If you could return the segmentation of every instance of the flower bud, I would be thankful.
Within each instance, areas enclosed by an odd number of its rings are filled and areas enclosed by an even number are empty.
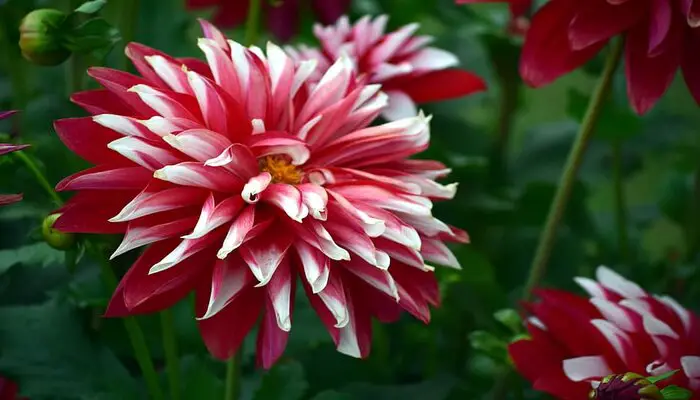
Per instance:
[[[61,214],[51,214],[45,218],[42,224],[42,235],[45,241],[53,248],[59,250],[69,250],[75,243],[75,235],[71,233],[65,233],[53,228],[54,224]]]
[[[589,399],[594,400],[663,400],[664,396],[656,385],[644,377],[634,373],[628,373],[621,375],[611,375],[604,377],[598,386],[589,393]]]
[[[70,55],[70,51],[63,46],[61,42],[60,26],[66,19],[67,15],[58,10],[52,9],[39,9],[31,12],[25,16],[20,26],[20,36],[19,45],[24,58],[35,64],[46,66],[51,66],[58,65],[65,61]]]

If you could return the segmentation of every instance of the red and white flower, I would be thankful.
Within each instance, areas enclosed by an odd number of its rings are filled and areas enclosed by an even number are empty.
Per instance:
[[[20,145],[6,144],[0,143],[0,156],[16,151],[21,150],[29,146],[27,145]],[[0,193],[0,206],[11,204],[22,200],[22,194],[2,195]],[[4,119],[14,114],[16,111],[7,111],[3,112],[0,112],[0,120]]]
[[[533,383],[534,388],[563,399],[586,400],[592,384],[608,375],[632,372],[641,375],[659,375],[675,370],[679,370],[671,379],[658,382],[659,386],[673,384],[690,389],[696,395],[700,394],[700,317],[680,305],[671,297],[650,295],[636,284],[605,267],[598,267],[595,280],[576,277],[576,282],[590,295],[589,299],[559,290],[538,290],[540,300],[527,306],[531,314],[527,326],[532,338],[516,341],[510,345],[509,352],[519,372]]]
[[[358,84],[350,60],[341,56],[314,84],[309,79],[318,65],[313,59],[297,64],[278,47],[270,43],[265,51],[230,41],[204,21],[205,38],[198,42],[208,62],[177,59],[138,44],[130,44],[126,51],[142,77],[99,67],[88,71],[105,89],[77,93],[72,99],[94,116],[57,121],[55,127],[63,142],[74,152],[97,166],[62,180],[56,189],[78,192],[63,209],[54,227],[64,232],[125,233],[114,257],[142,246],[149,246],[122,279],[106,314],[113,316],[151,312],[169,307],[192,291],[196,292],[197,321],[204,340],[212,354],[221,359],[230,358],[262,314],[257,342],[259,363],[268,368],[283,352],[292,324],[296,277],[301,276],[302,285],[341,353],[364,358],[370,350],[372,316],[384,322],[396,320],[403,309],[426,322],[430,319],[429,305],[439,304],[438,286],[429,262],[459,269],[459,263],[444,242],[467,242],[467,234],[436,219],[431,212],[433,201],[453,198],[457,185],[436,183],[450,171],[440,162],[408,159],[429,147],[429,117],[419,115],[378,126],[368,126],[386,107],[387,97],[378,85]]]
[[[319,67],[312,79],[318,80],[325,71],[340,57],[346,57],[351,60],[359,76],[371,83],[380,83],[389,97],[389,105],[383,110],[382,115],[389,120],[412,117],[417,114],[416,104],[457,98],[484,90],[486,86],[484,81],[472,73],[455,68],[459,63],[458,57],[448,51],[428,46],[433,40],[432,36],[415,36],[419,27],[417,23],[407,25],[392,33],[384,33],[389,16],[383,15],[373,20],[367,15],[352,25],[346,16],[341,17],[335,25],[324,26],[317,24],[314,28],[314,33],[321,43],[320,49],[303,46],[286,49],[294,58],[301,61],[313,59],[318,61]]]

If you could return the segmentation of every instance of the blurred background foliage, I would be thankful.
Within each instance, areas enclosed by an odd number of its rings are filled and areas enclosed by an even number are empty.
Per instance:
[[[509,15],[505,6],[496,5],[459,7],[451,0],[353,0],[352,16],[389,13],[391,27],[419,21],[423,33],[436,36],[436,44],[457,54],[464,68],[477,72],[489,82],[489,91],[468,98],[424,107],[434,115],[431,147],[424,157],[440,159],[454,169],[450,179],[461,184],[456,200],[436,205],[437,217],[468,230],[473,244],[455,249],[464,270],[438,270],[444,300],[428,327],[408,317],[395,325],[375,326],[373,350],[368,360],[355,360],[339,354],[303,296],[298,296],[290,342],[283,360],[268,373],[254,368],[254,341],[246,342],[243,351],[243,399],[265,400],[539,398],[509,370],[505,342],[519,333],[518,316],[501,310],[516,306],[561,169],[601,65],[601,59],[543,89],[524,88],[516,73],[520,39],[506,34]],[[639,119],[627,104],[623,75],[618,71],[613,92],[586,156],[543,285],[575,290],[573,276],[590,276],[597,265],[607,264],[652,291],[671,294],[691,309],[700,305],[700,275],[696,268],[700,246],[700,113],[683,85],[675,85],[651,112]],[[26,201],[0,210],[0,373],[19,381],[23,394],[35,399],[144,399],[145,393],[122,323],[99,318],[111,295],[100,279],[99,268],[79,251],[59,252],[41,241],[40,223],[54,205],[13,157],[0,158],[0,183],[3,193],[24,192]],[[22,109],[18,116],[0,123],[0,137],[30,144],[52,184],[85,166],[59,142],[52,128],[52,120],[84,114],[66,99],[77,79],[94,88],[85,75],[69,76],[70,66],[34,67],[21,58],[17,44],[19,22],[26,13],[41,6],[69,10],[75,2],[55,0],[0,0],[0,109]],[[187,12],[182,0],[111,0],[100,14],[120,31],[124,40],[134,40],[177,56],[200,56],[195,43],[200,31],[195,17],[208,17],[207,12]],[[182,363],[182,392],[185,399],[222,398],[224,366],[209,357],[197,333],[189,299],[175,309]],[[140,317],[158,367],[164,365],[157,316]],[[127,68],[122,40],[104,60],[84,56],[82,64]],[[626,243],[621,242],[616,213],[621,193],[624,201]],[[310,15],[306,17],[299,41],[313,43]],[[117,272],[122,275],[136,256],[117,259]],[[103,247],[115,247],[119,238],[101,238]],[[622,187],[613,186],[615,173],[622,175]],[[234,39],[242,40],[242,30],[228,31]]]

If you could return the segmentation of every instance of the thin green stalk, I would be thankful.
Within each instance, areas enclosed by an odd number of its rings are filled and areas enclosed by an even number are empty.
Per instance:
[[[164,396],[159,384],[158,377],[143,333],[137,320],[132,317],[122,318],[133,348],[135,357],[141,369],[149,391],[151,399],[156,400],[165,400]],[[19,151],[14,153],[28,168],[33,174],[38,183],[57,204],[59,206],[63,205],[63,201],[53,188],[46,177],[38,167],[34,160],[22,151]],[[86,246],[87,250],[92,253],[99,263],[102,271],[102,278],[107,287],[112,291],[117,287],[118,281],[116,276],[108,259],[91,243],[87,241]]]
[[[18,151],[13,153],[17,159],[19,159],[32,173],[39,184],[46,192],[57,205],[63,204],[63,201],[54,188],[40,169],[34,160],[27,155],[24,151]]]
[[[227,363],[226,374],[225,395],[224,400],[238,400],[240,393],[241,385],[240,387],[241,351],[238,351]]]
[[[244,44],[249,45],[254,44],[257,40],[259,28],[261,9],[261,0],[251,0],[249,4],[249,11],[247,17],[246,23],[246,27],[244,39]]]
[[[581,163],[592,134],[610,88],[613,77],[621,58],[623,41],[618,40],[611,46],[604,70],[591,99],[577,135],[570,151],[543,229],[539,241],[524,290],[523,299],[528,300],[544,275],[556,239],[557,229],[562,218],[572,190]]]
[[[129,338],[133,348],[135,357],[143,374],[151,400],[164,400],[165,398],[159,383],[159,378],[154,366],[150,352],[142,330],[137,320],[133,317],[126,317],[121,319],[123,320]],[[117,287],[118,281],[116,276],[109,261],[95,246],[88,242],[86,246],[88,250],[99,262],[101,269],[103,281],[112,292]]]
[[[166,371],[169,385],[171,400],[178,400],[181,398],[180,393],[180,377],[178,349],[174,325],[174,318],[171,310],[165,310],[160,313],[161,328],[162,330],[162,337],[165,357]]]
[[[622,143],[616,140],[612,145],[613,177],[615,204],[615,212],[617,231],[617,237],[621,261],[627,264],[630,262],[629,258],[630,254],[629,249],[629,244],[627,220],[626,202],[624,184]]]

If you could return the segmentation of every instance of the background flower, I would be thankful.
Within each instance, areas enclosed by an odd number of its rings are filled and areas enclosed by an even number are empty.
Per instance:
[[[288,41],[299,31],[299,25],[303,6],[310,5],[318,21],[325,24],[333,23],[346,12],[350,4],[350,0],[276,0],[272,2],[264,0],[263,4],[267,19],[267,27],[279,40]],[[213,19],[213,23],[223,28],[234,27],[243,23],[247,17],[250,0],[187,0],[187,6],[192,9],[216,7],[216,11]]]
[[[13,382],[0,376],[0,400],[20,400],[25,399],[18,397],[18,386]]]
[[[579,67],[595,56],[612,37],[622,34],[625,40],[625,69],[628,93],[632,106],[637,113],[642,114],[649,110],[665,92],[673,80],[680,67],[687,85],[696,102],[700,102],[700,59],[697,55],[700,51],[700,32],[696,27],[696,17],[687,1],[618,1],[596,0],[584,3],[570,0],[552,0],[541,8],[534,16],[524,44],[520,68],[523,79],[529,84],[536,87],[542,86]]]
[[[590,382],[611,374],[621,374],[632,372],[642,375],[659,375],[676,369],[681,370],[667,381],[662,381],[657,385],[675,384],[692,390],[696,395],[700,393],[700,318],[668,296],[652,296],[637,285],[605,267],[598,267],[595,281],[587,278],[576,278],[576,282],[590,295],[589,299],[559,290],[538,290],[539,301],[526,305],[531,314],[527,325],[531,338],[517,341],[510,345],[509,352],[519,372],[533,383],[534,388],[564,399],[586,399],[591,387]]]
[[[0,143],[0,156],[16,151],[21,150],[27,147],[27,145],[20,145],[6,144]],[[4,195],[0,194],[0,206],[11,204],[22,200],[22,194]],[[7,111],[5,112],[0,112],[0,120],[4,119],[10,116],[16,112],[14,111]]]
[[[126,49],[142,77],[95,67],[89,73],[107,89],[80,93],[73,99],[95,116],[57,121],[55,130],[70,149],[98,166],[64,179],[56,189],[77,191],[53,227],[64,232],[126,233],[113,257],[145,245],[150,245],[120,283],[107,312],[109,316],[150,312],[171,306],[192,290],[196,291],[199,328],[210,351],[218,358],[230,359],[262,313],[257,352],[259,363],[269,368],[283,352],[291,326],[297,273],[302,276],[302,285],[341,352],[357,357],[368,356],[371,339],[371,317],[387,322],[397,320],[402,308],[427,323],[430,317],[429,306],[439,304],[437,283],[428,262],[459,268],[459,263],[443,241],[467,241],[466,232],[451,228],[431,215],[432,201],[453,198],[457,185],[442,185],[434,181],[450,171],[439,162],[406,159],[429,147],[429,118],[420,115],[379,126],[368,127],[387,104],[379,85],[357,84],[351,62],[341,56],[315,84],[306,82],[317,64],[313,60],[296,65],[279,47],[269,43],[266,52],[225,40],[222,34],[204,21],[207,38],[198,42],[209,63],[184,63],[135,43]]]
[[[454,68],[460,62],[454,54],[428,45],[434,39],[429,36],[416,36],[419,24],[411,24],[391,33],[385,34],[388,16],[384,15],[373,19],[366,15],[352,26],[347,17],[341,17],[335,25],[327,26],[315,25],[314,32],[322,46],[318,49],[302,46],[298,50],[287,48],[297,61],[313,59],[318,61],[320,67],[314,79],[318,80],[322,72],[341,56],[350,57],[359,75],[365,77],[371,83],[380,83],[389,97],[389,106],[381,113],[385,118],[392,120],[414,116],[417,112],[416,104],[457,98],[484,90],[486,86],[483,80],[472,73]]]

